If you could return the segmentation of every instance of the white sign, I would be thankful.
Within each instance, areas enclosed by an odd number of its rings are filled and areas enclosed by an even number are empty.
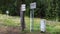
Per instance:
[[[9,14],[9,11],[6,11],[6,14]]]
[[[45,32],[46,28],[46,24],[45,19],[41,19],[41,31],[44,32]]]
[[[25,11],[26,10],[26,6],[27,5],[23,4],[21,6],[21,11]]]
[[[36,7],[36,2],[30,4],[30,9],[35,9]]]

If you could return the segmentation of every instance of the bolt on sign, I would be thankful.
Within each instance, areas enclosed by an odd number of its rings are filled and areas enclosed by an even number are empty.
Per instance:
[[[35,9],[36,7],[36,2],[30,4],[30,9]]]
[[[26,6],[27,5],[23,4],[21,6],[21,11],[25,11],[26,10]]]

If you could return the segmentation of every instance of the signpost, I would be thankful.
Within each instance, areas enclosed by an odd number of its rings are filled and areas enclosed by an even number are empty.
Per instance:
[[[24,15],[24,13],[26,9],[26,6],[27,5],[23,4],[22,3],[21,8],[20,14],[21,22],[22,31],[24,31],[25,27]]]
[[[32,3],[30,5],[31,12],[30,10],[30,32],[32,32],[33,31],[33,27],[34,19],[33,20],[34,16],[34,10],[36,7],[36,2]]]

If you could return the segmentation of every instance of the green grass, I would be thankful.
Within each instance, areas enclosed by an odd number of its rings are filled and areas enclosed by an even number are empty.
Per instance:
[[[16,16],[18,17],[14,17],[5,15],[0,14],[0,26],[4,26],[2,25],[7,26],[14,26],[12,27],[17,26],[21,26],[20,21],[20,17]],[[52,34],[57,34],[58,33],[59,34],[60,32],[60,22],[52,21],[50,21],[46,20],[46,31],[51,33]],[[34,31],[38,32],[39,30],[40,32],[40,18],[34,18],[34,25],[33,23],[34,27]],[[30,18],[29,17],[25,17],[25,23],[27,32],[28,31],[30,30]]]
[[[0,24],[4,25],[5,26],[19,26],[20,22],[19,19],[19,17],[15,18],[17,17],[13,17],[5,15],[0,14]]]

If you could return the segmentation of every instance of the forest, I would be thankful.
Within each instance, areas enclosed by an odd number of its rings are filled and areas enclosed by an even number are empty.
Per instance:
[[[6,14],[7,9],[9,11],[9,15],[14,16],[19,16],[20,14],[20,10],[21,4],[26,4],[26,9],[25,14],[26,16],[30,16],[30,3],[35,2],[37,3],[37,6],[35,7],[37,7],[34,11],[34,17],[40,18],[49,19],[60,21],[60,0],[0,0],[0,13],[2,14]]]

